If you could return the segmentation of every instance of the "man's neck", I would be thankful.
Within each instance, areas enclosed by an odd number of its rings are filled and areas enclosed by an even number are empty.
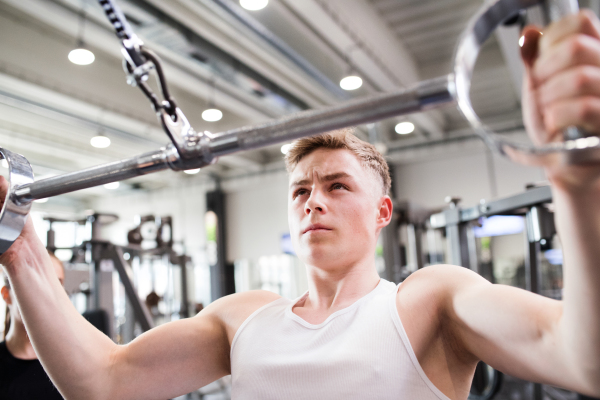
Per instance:
[[[312,266],[308,266],[309,289],[308,296],[294,307],[293,311],[307,321],[314,324],[322,322],[333,313],[349,306],[372,291],[377,285],[380,279],[373,262],[364,262],[342,272],[336,271],[328,271]]]
[[[22,322],[13,320],[6,336],[6,344],[9,351],[15,358],[27,360],[33,360],[38,358],[32,346],[24,326]]]

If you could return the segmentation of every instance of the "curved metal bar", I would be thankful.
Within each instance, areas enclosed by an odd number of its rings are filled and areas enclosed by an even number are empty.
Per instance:
[[[460,38],[455,54],[454,69],[456,85],[458,107],[476,132],[489,147],[517,162],[532,165],[539,165],[550,160],[561,163],[584,163],[600,161],[600,140],[597,136],[584,137],[583,132],[574,127],[569,127],[565,142],[553,142],[538,146],[512,142],[495,133],[486,126],[477,115],[472,106],[470,98],[470,86],[474,68],[481,46],[501,23],[523,9],[542,4],[546,6],[550,19],[557,19],[577,10],[577,4],[570,0],[549,0],[545,2],[541,0],[498,0],[490,6],[481,9],[472,17]]]
[[[22,185],[31,184],[34,180],[33,171],[28,161],[22,156],[2,148],[0,148],[0,153],[7,162],[9,169],[9,189],[4,200],[4,203],[0,212],[0,254],[4,253],[18,237],[24,227],[32,202],[18,198],[15,194],[16,188]]]

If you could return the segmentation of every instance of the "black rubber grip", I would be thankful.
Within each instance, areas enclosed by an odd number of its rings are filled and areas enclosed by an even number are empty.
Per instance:
[[[113,0],[98,0],[106,15],[113,26],[118,37],[122,40],[127,39],[131,39],[133,35],[132,31],[124,15]]]

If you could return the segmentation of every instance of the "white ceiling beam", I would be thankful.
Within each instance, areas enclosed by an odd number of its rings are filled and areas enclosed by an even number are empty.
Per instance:
[[[154,49],[165,58],[164,67],[169,77],[169,83],[189,93],[204,102],[211,89],[209,84],[205,80],[213,77],[209,72],[205,71],[190,60],[186,60],[163,48],[150,42],[148,46]],[[51,2],[38,0],[3,0],[5,2],[49,26],[74,38],[78,35],[78,19],[74,13],[70,13],[63,7]],[[222,106],[235,114],[254,122],[262,121],[272,116],[264,108],[259,99],[241,90],[231,83],[223,79],[217,79],[218,87],[223,89],[219,96]],[[92,14],[103,14],[96,17],[105,28],[92,24],[86,24],[86,42],[92,47],[121,60],[120,46],[116,37],[112,32],[112,28],[98,6],[98,10],[88,9],[88,18]],[[187,71],[177,67],[177,64],[186,63]]]
[[[147,0],[162,11],[174,18],[196,33],[224,51],[235,56],[239,60],[271,80],[284,89],[301,99],[312,107],[318,107],[328,104],[334,104],[338,101],[332,94],[322,88],[296,66],[265,43],[252,32],[234,21],[226,21],[225,18],[232,18],[210,1],[179,0],[175,2],[167,2],[159,0]]]
[[[287,0],[279,0],[286,4],[298,14],[302,16],[305,22],[329,40],[330,44],[343,54],[347,54],[354,65],[368,75],[369,79],[377,85],[377,89],[383,91],[389,91],[413,85],[420,79],[416,62],[406,47],[371,5],[366,0],[305,0],[301,1]],[[442,114],[434,111],[427,116],[414,114],[410,117],[424,129],[430,133],[433,138],[443,138],[444,126],[444,120]],[[351,26],[351,33],[347,30]]]
[[[405,45],[391,30],[383,19],[371,5],[365,0],[317,0],[321,8],[328,7],[346,26],[346,30],[350,28],[353,35],[364,45],[365,49],[360,48],[353,50],[351,54],[353,59],[364,57],[362,61],[366,64],[366,59],[371,59],[371,63],[376,61],[380,62],[379,71],[373,67],[368,69],[379,73],[371,78],[376,80],[378,75],[383,75],[394,81],[396,87],[401,86],[407,87],[420,80],[416,62]],[[386,82],[381,81],[382,86],[386,87]],[[350,37],[351,45],[356,44]],[[341,47],[345,52],[350,49]],[[377,60],[372,60],[371,53]],[[356,62],[362,62],[359,58]]]
[[[5,74],[0,73],[0,92],[14,95],[32,103],[50,108],[44,111],[42,107],[37,107],[38,113],[42,113],[47,117],[62,121],[69,120],[72,124],[75,118],[50,111],[52,109],[96,122],[98,126],[102,125],[114,129],[127,132],[144,140],[154,142],[158,144],[168,140],[164,132],[160,127],[111,111],[102,108],[40,86],[19,79]],[[96,128],[88,124],[87,128]]]

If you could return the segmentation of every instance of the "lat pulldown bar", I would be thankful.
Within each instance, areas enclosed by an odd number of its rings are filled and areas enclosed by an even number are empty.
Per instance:
[[[551,21],[578,10],[577,0],[498,0],[482,8],[472,17],[459,41],[455,55],[454,70],[448,75],[418,83],[413,88],[374,96],[319,110],[309,110],[268,122],[235,129],[218,134],[197,133],[169,95],[158,57],[143,47],[143,43],[134,33],[113,0],[99,0],[123,45],[124,66],[129,75],[128,83],[139,87],[150,100],[171,142],[163,148],[131,158],[71,173],[36,181],[28,161],[22,156],[0,148],[0,152],[9,164],[9,189],[0,216],[0,253],[5,252],[22,231],[32,200],[45,198],[151,173],[169,168],[177,171],[202,167],[214,163],[221,156],[280,143],[345,127],[368,123],[395,116],[427,110],[455,102],[475,130],[490,147],[516,160],[526,162],[550,155],[559,155],[568,162],[580,159],[600,161],[600,138],[593,136],[587,137],[575,128],[569,128],[569,140],[540,147],[512,143],[488,130],[474,112],[469,97],[470,84],[475,63],[482,44],[501,23],[523,9],[538,5],[544,6]],[[164,99],[162,103],[146,84],[149,71],[155,67]]]

